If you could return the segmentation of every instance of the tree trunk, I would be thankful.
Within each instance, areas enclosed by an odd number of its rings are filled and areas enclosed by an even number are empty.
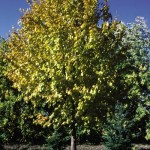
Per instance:
[[[77,150],[76,145],[76,131],[75,122],[73,122],[72,125],[71,130],[72,128],[71,135],[71,150]]]

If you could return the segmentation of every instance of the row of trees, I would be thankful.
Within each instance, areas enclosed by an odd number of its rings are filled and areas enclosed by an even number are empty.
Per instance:
[[[17,30],[12,32],[8,40],[1,39],[0,55],[0,68],[1,72],[0,79],[0,116],[1,120],[0,129],[1,133],[0,138],[2,143],[44,143],[47,139],[51,140],[56,133],[61,132],[57,138],[71,136],[71,149],[75,150],[77,141],[84,142],[94,134],[100,143],[102,134],[108,140],[113,136],[109,132],[116,133],[109,129],[109,123],[117,133],[119,129],[114,129],[115,125],[114,119],[116,118],[116,104],[120,104],[128,113],[120,118],[125,119],[124,123],[120,122],[120,126],[127,127],[128,120],[134,122],[131,127],[135,128],[130,137],[136,132],[141,133],[140,138],[145,137],[148,141],[150,138],[149,107],[150,103],[149,97],[150,81],[149,59],[150,37],[150,33],[142,17],[137,17],[136,22],[127,26],[123,23],[112,19],[107,2],[97,4],[97,0],[65,0],[61,1],[41,0],[29,2],[30,9],[25,11],[23,16],[20,21],[21,27]],[[103,24],[98,24],[101,19]],[[118,112],[117,116],[121,115]]]

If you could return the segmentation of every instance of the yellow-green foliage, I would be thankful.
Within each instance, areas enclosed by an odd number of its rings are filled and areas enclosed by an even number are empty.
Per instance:
[[[124,33],[124,25],[114,20],[112,23],[104,22],[101,27],[97,27],[98,19],[95,14],[97,0],[77,0],[79,1],[71,0],[40,0],[38,1],[34,1],[30,5],[30,9],[24,12],[24,15],[21,19],[21,28],[16,32],[14,31],[9,39],[8,44],[11,52],[7,54],[9,60],[10,60],[8,77],[13,81],[15,87],[17,88],[25,94],[25,99],[33,102],[35,107],[38,105],[39,101],[43,101],[43,103],[47,103],[49,107],[53,109],[52,113],[45,116],[42,114],[37,114],[37,122],[43,124],[43,126],[49,126],[52,122],[56,125],[63,124],[70,124],[73,120],[77,123],[84,121],[85,126],[92,121],[100,121],[95,113],[101,109],[107,109],[108,97],[111,97],[112,91],[114,88],[114,83],[117,78],[117,73],[114,68],[117,63],[116,60],[120,60],[124,58],[125,54],[125,49],[115,52],[118,47]]]

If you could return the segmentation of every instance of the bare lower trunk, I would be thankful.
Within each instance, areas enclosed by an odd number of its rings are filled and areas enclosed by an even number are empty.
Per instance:
[[[72,123],[72,127],[71,140],[71,150],[77,150],[76,145],[76,130],[75,123]]]
[[[72,135],[71,138],[71,150],[76,150],[76,140]]]

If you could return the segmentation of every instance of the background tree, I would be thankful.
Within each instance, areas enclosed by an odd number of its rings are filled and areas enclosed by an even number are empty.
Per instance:
[[[132,130],[135,124],[133,116],[132,121],[128,116],[130,112],[127,111],[129,110],[125,108],[124,105],[123,105],[118,102],[115,107],[115,113],[114,111],[113,115],[107,117],[107,120],[104,127],[104,136],[103,134],[104,143],[106,147],[107,150],[127,150],[131,149],[131,145],[133,138],[133,132]],[[137,131],[135,134],[138,135]]]
[[[10,141],[13,136],[14,132],[13,132],[18,126],[17,122],[12,122],[15,121],[17,116],[13,112],[13,107],[17,98],[18,93],[17,93],[15,89],[11,87],[12,83],[7,77],[6,75],[7,67],[7,63],[4,56],[7,49],[7,44],[4,38],[1,37],[0,40],[0,123],[0,139],[2,143]]]
[[[150,101],[149,97],[150,91],[150,71],[149,67],[150,63],[150,32],[145,22],[143,17],[137,17],[135,21],[137,22],[130,24],[129,24],[126,32],[127,34],[126,39],[124,39],[124,43],[128,45],[130,45],[130,47],[127,52],[127,58],[128,64],[127,62],[128,73],[125,77],[125,79],[129,88],[128,93],[128,99],[132,99],[132,103],[131,108],[133,113],[133,109],[137,114],[136,119],[139,120],[139,124],[142,124],[139,127],[137,122],[136,126],[141,129],[141,133],[143,137],[146,136],[146,126],[148,125],[149,121],[149,113]],[[147,131],[149,130],[147,127]]]
[[[23,97],[20,92],[16,89],[12,87],[13,82],[9,80],[6,74],[7,74],[7,70],[8,64],[7,60],[5,58],[6,52],[8,51],[7,40],[6,42],[4,38],[1,38],[0,41],[0,92],[0,143],[3,144],[20,144],[24,143],[33,144],[41,144],[45,143],[49,133],[51,132],[51,129],[45,128],[44,130],[42,126],[34,124],[33,122],[35,117],[34,115],[34,111],[40,111],[43,109],[41,106],[41,110],[35,110],[31,102],[26,103],[23,98]],[[45,107],[43,106],[46,110],[46,105]]]
[[[137,137],[131,140],[141,141],[145,142],[144,141],[144,136],[148,141],[149,137],[149,107],[150,103],[149,94],[149,82],[150,84],[149,77],[150,73],[149,66],[150,58],[149,60],[150,40],[150,33],[143,18],[141,17],[137,17],[135,23],[129,24],[126,28],[126,33],[122,39],[122,45],[120,45],[121,50],[123,45],[127,47],[126,56],[124,60],[116,65],[116,69],[118,76],[118,81],[117,79],[114,85],[116,87],[112,94],[116,94],[118,96],[114,96],[115,99],[121,103],[128,112],[128,114],[124,119],[125,122],[134,120],[134,126],[132,129],[132,134],[133,136],[135,132],[139,132],[141,136],[134,136]],[[108,141],[108,145],[111,147],[115,146],[120,147],[114,144],[115,141],[117,145],[118,144],[123,141],[121,140],[120,135],[114,134],[116,135],[112,136],[114,130],[120,129],[120,133],[122,137],[122,135],[124,130],[125,129],[117,128],[117,122],[119,125],[119,121],[111,120],[112,121],[109,120],[111,124],[108,129],[107,132],[109,132],[105,135]],[[118,116],[120,115],[116,116],[115,111],[116,110],[111,109],[113,110],[108,112],[108,116],[120,117]],[[114,137],[117,140],[113,140]],[[112,106],[110,104],[108,107]]]

